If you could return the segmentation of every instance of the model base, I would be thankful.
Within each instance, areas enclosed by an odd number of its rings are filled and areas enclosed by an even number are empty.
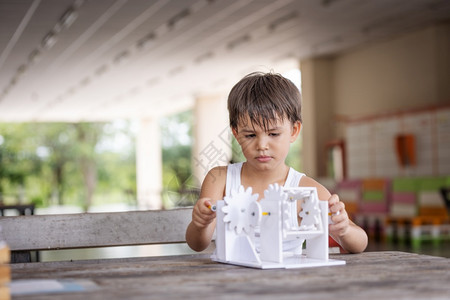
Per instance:
[[[226,261],[219,259],[213,254],[211,257],[212,260],[217,262],[235,265],[253,268],[262,269],[289,269],[304,268],[317,267],[328,266],[345,265],[346,263],[345,261],[341,260],[330,259],[326,260],[310,258],[305,255],[290,256],[283,259],[283,263],[268,262],[264,262],[258,263],[259,262],[239,261]]]

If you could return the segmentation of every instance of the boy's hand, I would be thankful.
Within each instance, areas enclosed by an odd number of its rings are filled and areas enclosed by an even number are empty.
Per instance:
[[[345,204],[339,200],[339,198],[335,193],[328,199],[329,207],[329,211],[332,215],[331,214],[331,219],[334,224],[329,224],[329,231],[335,235],[340,237],[345,235],[349,229],[350,223],[348,215],[345,209]]]
[[[212,211],[210,207],[213,205],[210,198],[200,198],[195,205],[193,209],[192,216],[192,223],[197,227],[201,229],[205,228],[211,223],[212,223],[216,216],[216,212]]]

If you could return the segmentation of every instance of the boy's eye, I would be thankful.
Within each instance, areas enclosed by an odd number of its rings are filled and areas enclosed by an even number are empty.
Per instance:
[[[255,134],[249,134],[245,135],[245,138],[252,138],[256,136]]]
[[[271,133],[268,135],[273,136],[278,136],[281,134],[279,133]]]

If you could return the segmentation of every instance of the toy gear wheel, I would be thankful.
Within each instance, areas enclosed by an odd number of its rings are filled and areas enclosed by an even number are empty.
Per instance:
[[[273,201],[284,201],[287,199],[287,195],[284,191],[282,187],[275,183],[276,184],[270,184],[267,190],[264,191],[264,200]]]
[[[283,228],[288,231],[290,230],[294,230],[298,227],[297,216],[296,202],[291,201],[287,199],[287,200],[283,201],[282,210],[282,212]]]
[[[317,229],[318,224],[320,223],[320,209],[317,201],[305,201],[302,206],[302,209],[299,215],[302,219],[300,229],[305,230],[312,230]]]
[[[282,221],[282,225],[285,230],[283,230],[283,236],[284,238],[286,234],[286,230],[290,230],[290,222],[288,216],[287,218],[288,211],[283,210],[290,204],[288,203],[287,202],[287,195],[284,191],[282,186],[281,188],[277,183],[269,185],[268,189],[265,190],[264,195],[264,199],[260,201],[262,202],[262,206],[264,207],[263,203],[270,202],[281,202],[281,206],[280,217]]]
[[[243,231],[250,234],[250,227],[255,227],[254,223],[258,223],[259,217],[257,214],[261,215],[261,211],[259,207],[259,212],[252,211],[258,208],[259,204],[256,202],[258,198],[258,194],[252,194],[252,188],[250,187],[245,190],[243,186],[240,186],[238,190],[231,191],[231,196],[225,196],[224,201],[225,205],[222,209],[225,215],[223,221],[228,224],[228,230],[236,230],[236,233],[239,234]],[[257,203],[256,207],[253,203]]]
[[[297,201],[302,201],[311,195],[311,192],[307,190],[303,190],[298,188],[285,188],[284,190],[287,195],[286,199],[283,205],[283,223],[284,229],[289,230],[298,230],[299,226],[297,216]]]
[[[311,196],[311,190],[306,190],[299,188],[286,188],[285,191],[288,195],[288,200],[291,201],[303,200]]]

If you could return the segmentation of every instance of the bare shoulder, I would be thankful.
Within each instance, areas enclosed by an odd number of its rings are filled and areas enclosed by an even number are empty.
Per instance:
[[[208,184],[219,184],[223,183],[223,185],[225,185],[227,172],[227,166],[219,166],[212,168],[207,174],[203,184],[207,183]]]
[[[303,176],[300,181],[299,186],[304,187],[316,187],[317,189],[319,199],[324,200],[328,200],[331,195],[329,191],[321,184],[312,178],[307,176]]]
[[[227,166],[219,166],[215,167],[208,172],[203,182],[201,192],[201,197],[207,197],[213,199],[213,200],[222,199],[224,194],[226,181],[227,170]]]

